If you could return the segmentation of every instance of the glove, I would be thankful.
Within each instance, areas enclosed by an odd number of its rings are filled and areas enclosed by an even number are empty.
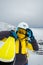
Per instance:
[[[10,31],[10,36],[14,37],[16,40],[18,38],[16,32],[13,30]]]
[[[31,38],[33,36],[33,32],[29,29],[28,28],[26,29],[27,33],[27,37]]]
[[[33,33],[28,27],[26,30],[27,32],[28,42],[32,43],[34,36],[33,37]]]
[[[30,38],[29,42],[32,42],[34,40],[33,31],[32,33],[31,29],[28,28],[26,29],[27,33],[27,37]]]

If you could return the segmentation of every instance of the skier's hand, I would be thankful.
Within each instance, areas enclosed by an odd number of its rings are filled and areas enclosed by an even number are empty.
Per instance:
[[[16,32],[13,30],[11,30],[10,33],[10,35],[16,39],[18,38]]]
[[[29,29],[28,28],[26,29],[27,33],[27,37],[31,38],[33,36],[33,32]]]
[[[33,33],[31,29],[28,28],[26,29],[27,33],[27,36],[29,39],[30,44],[34,39]]]

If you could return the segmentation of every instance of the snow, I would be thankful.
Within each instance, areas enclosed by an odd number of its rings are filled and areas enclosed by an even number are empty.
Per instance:
[[[4,22],[0,22],[0,31],[4,31],[13,29],[16,28],[12,25]]]
[[[29,54],[30,54],[28,58],[28,65],[43,65],[43,55],[39,55],[30,51],[29,50]],[[37,41],[42,40],[43,40],[43,28],[31,28],[31,30],[32,30],[35,37]]]
[[[28,58],[28,65],[43,65],[43,55],[39,55],[33,52],[29,51],[29,55],[30,54]]]
[[[31,30],[32,30],[35,37],[37,41],[39,40],[43,40],[43,28],[31,28]]]

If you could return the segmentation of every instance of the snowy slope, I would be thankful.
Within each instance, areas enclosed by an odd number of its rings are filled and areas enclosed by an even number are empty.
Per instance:
[[[31,30],[32,30],[34,35],[37,40],[43,40],[43,28],[31,28]]]
[[[12,25],[4,22],[0,22],[0,31],[9,30],[16,28]]]
[[[29,58],[28,56],[28,65],[43,65],[43,55],[39,55],[30,51],[29,50],[30,56]],[[38,42],[40,41],[38,40],[43,40],[43,28],[31,28],[31,30],[32,30],[35,37],[37,41]],[[40,52],[43,53],[43,51]],[[42,44],[42,46],[43,46],[43,45]],[[41,46],[40,45],[40,47],[41,47]]]
[[[43,55],[38,55],[34,53],[31,52],[30,55],[30,57],[28,57],[28,65],[43,65]]]

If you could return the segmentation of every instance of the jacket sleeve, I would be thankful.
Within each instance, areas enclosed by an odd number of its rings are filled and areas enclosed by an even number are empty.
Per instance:
[[[17,39],[17,35],[15,31],[11,30],[12,31],[1,31],[0,34],[0,40],[3,40],[1,39],[6,38],[10,36],[15,37],[13,38]]]
[[[39,49],[38,44],[35,38],[31,29],[27,29],[27,37],[30,38],[30,41],[27,42],[30,42],[32,46],[35,51],[39,51],[37,50]]]
[[[30,50],[34,51],[33,47],[31,43],[27,41],[27,48]]]
[[[6,37],[9,37],[10,36],[10,32],[8,31],[1,31],[0,34],[0,40],[1,40]]]
[[[35,38],[33,38],[35,37],[31,38],[31,43],[33,47],[34,50],[37,51],[39,50],[38,44]]]
[[[38,44],[35,38],[31,38],[31,41],[29,41],[28,39],[27,44],[28,49],[36,51],[40,50],[39,49]]]

